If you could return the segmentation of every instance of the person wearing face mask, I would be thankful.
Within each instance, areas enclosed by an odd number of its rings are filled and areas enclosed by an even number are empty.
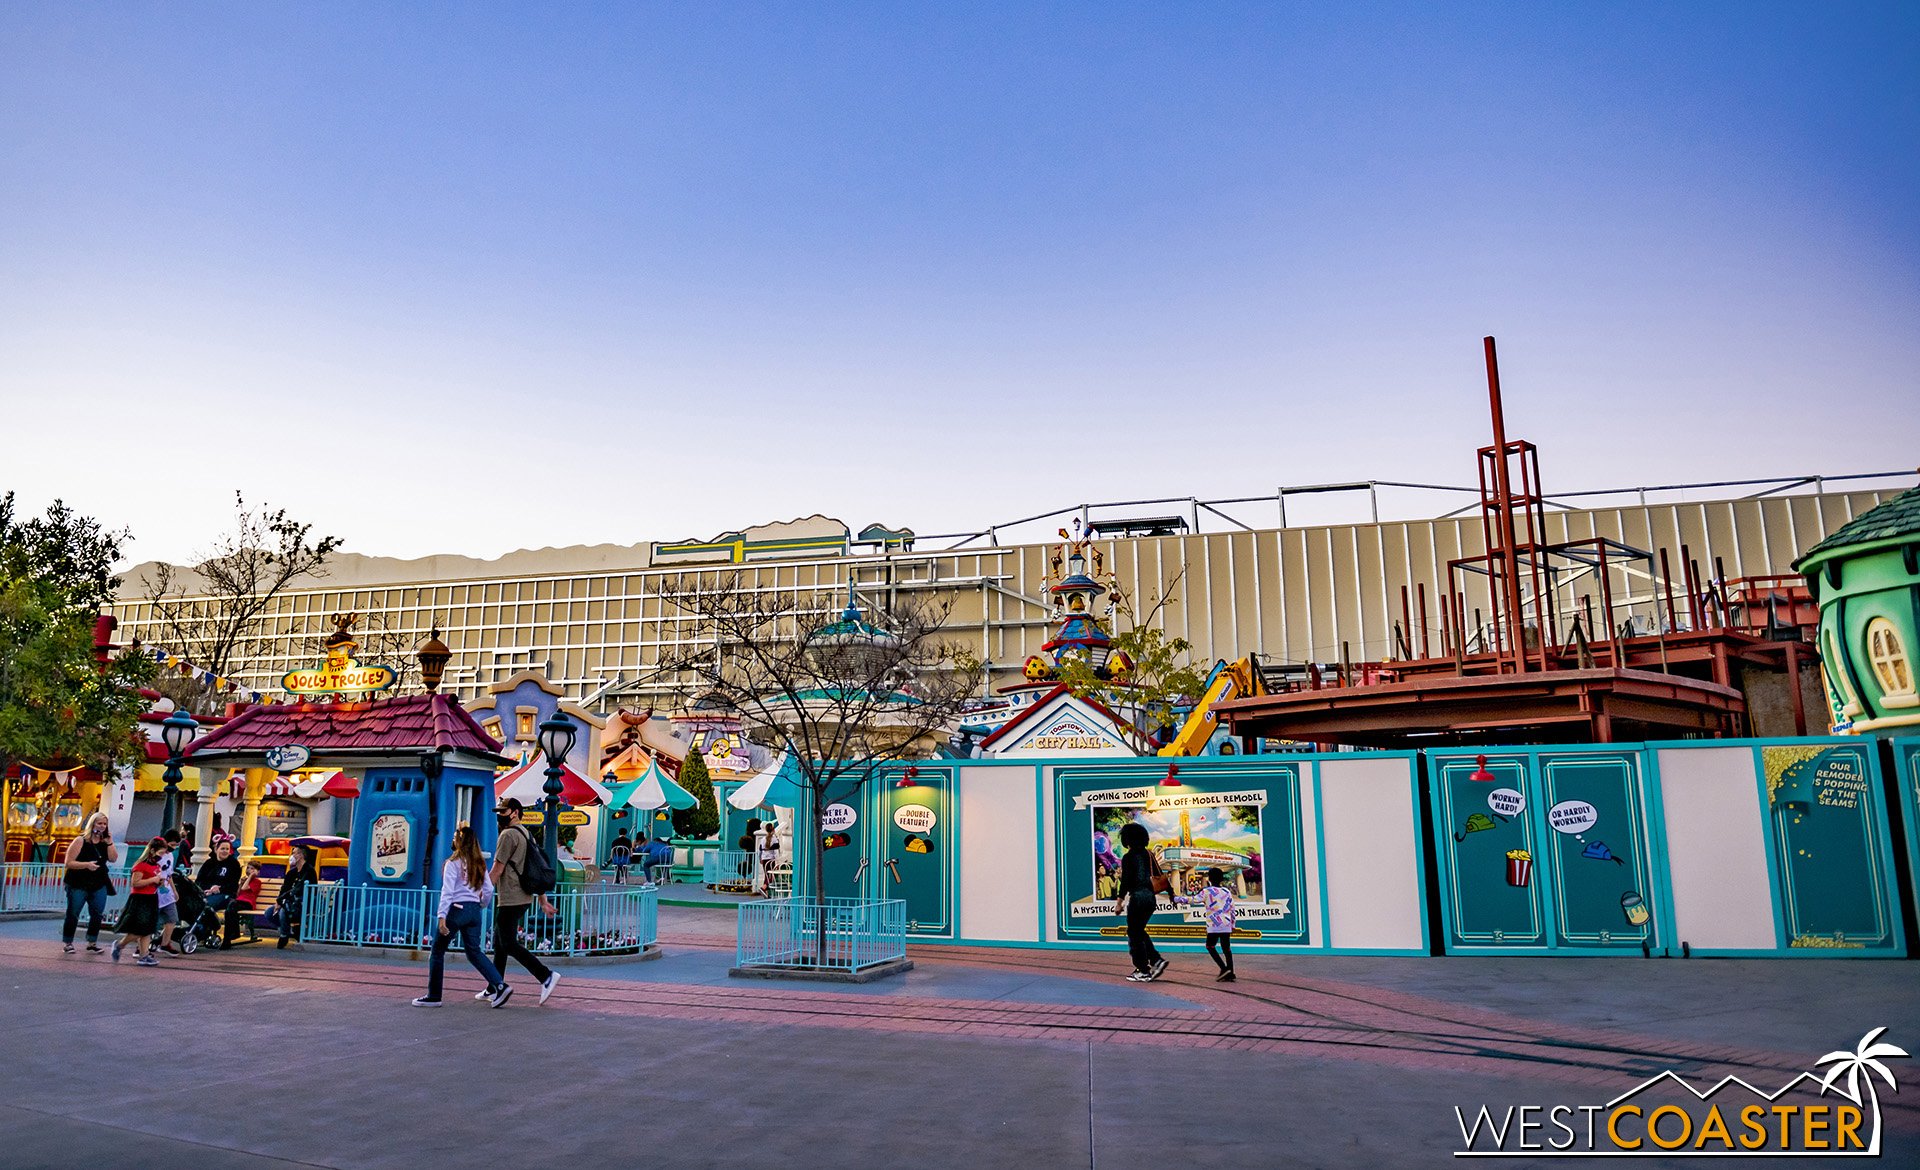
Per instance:
[[[88,912],[86,950],[90,953],[100,953],[98,941],[107,900],[116,892],[107,867],[118,858],[118,850],[111,838],[107,815],[95,812],[89,819],[83,832],[67,848],[64,859],[67,906],[62,928],[63,953],[73,954],[80,910],[84,907]]]
[[[529,950],[520,939],[520,929],[535,900],[535,896],[524,889],[520,880],[533,839],[522,823],[524,807],[517,798],[506,798],[496,809],[499,831],[489,878],[495,889],[493,965],[497,968],[504,986],[508,958],[515,959],[540,982],[539,1003],[545,1004],[558,981],[558,975]],[[537,898],[544,913],[551,916],[555,913],[554,905],[543,893]]]

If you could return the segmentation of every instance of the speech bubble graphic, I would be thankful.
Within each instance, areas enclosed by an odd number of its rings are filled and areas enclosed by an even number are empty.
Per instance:
[[[1554,805],[1547,812],[1549,824],[1554,830],[1564,834],[1577,835],[1593,827],[1598,822],[1598,812],[1589,802],[1575,800],[1567,800]]]
[[[936,814],[931,808],[920,804],[905,804],[894,810],[893,817],[894,823],[901,829],[911,834],[926,833],[936,824]]]
[[[857,812],[852,806],[836,802],[828,805],[822,810],[821,827],[824,832],[831,833],[843,831],[850,828],[857,822],[858,816]]]
[[[1489,808],[1496,814],[1510,818],[1516,816],[1524,810],[1526,802],[1523,793],[1511,788],[1499,788],[1489,792],[1487,801]]]

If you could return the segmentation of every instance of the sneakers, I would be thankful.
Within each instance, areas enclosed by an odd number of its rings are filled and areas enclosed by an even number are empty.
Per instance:
[[[102,949],[96,942],[87,942],[85,949],[88,953],[101,953]]]
[[[116,938],[111,947],[111,957],[113,962],[120,962],[124,944],[123,940]]]
[[[475,993],[474,1000],[484,1001],[489,1000],[492,996],[494,992],[494,988],[489,986]]]
[[[1216,982],[1235,982],[1235,973],[1231,970],[1226,970],[1216,977]]]
[[[1151,979],[1157,979],[1167,970],[1168,962],[1165,958],[1155,959],[1151,967],[1149,977]]]
[[[76,949],[73,943],[67,942],[63,946],[64,953],[70,955],[75,953]]]
[[[1153,976],[1145,972],[1135,971],[1127,975],[1126,980],[1136,982],[1147,982],[1152,980]]]
[[[423,1008],[435,1008],[443,1006],[444,1000],[437,998],[430,998],[426,996],[414,998],[411,1002],[412,1006]]]
[[[161,965],[158,959],[151,955],[147,955],[137,959],[135,965],[143,967],[158,967]]]
[[[549,975],[540,985],[539,1004],[544,1005],[552,993],[559,979],[559,973],[550,971]]]
[[[496,1009],[503,1007],[513,994],[513,989],[509,985],[502,983],[492,993],[489,1000],[490,1006]]]

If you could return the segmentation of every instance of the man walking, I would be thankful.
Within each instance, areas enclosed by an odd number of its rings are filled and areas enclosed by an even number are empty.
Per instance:
[[[541,983],[540,1003],[545,1004],[557,983],[558,976],[525,946],[519,938],[520,929],[536,897],[522,886],[521,877],[532,841],[530,833],[522,824],[524,808],[517,798],[506,798],[495,810],[500,829],[490,874],[495,890],[493,962],[505,984],[508,957],[514,958]],[[553,904],[544,893],[537,896],[543,912],[549,915],[556,913]]]

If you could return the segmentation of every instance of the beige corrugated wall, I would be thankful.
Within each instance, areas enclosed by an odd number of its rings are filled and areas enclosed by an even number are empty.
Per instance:
[[[1120,588],[1142,611],[1165,595],[1154,621],[1193,644],[1195,659],[1235,658],[1252,651],[1279,662],[1338,662],[1345,642],[1354,662],[1393,657],[1401,586],[1427,583],[1431,651],[1439,653],[1439,614],[1448,561],[1483,549],[1479,515],[1458,518],[1214,533],[1099,543]],[[666,649],[686,644],[692,625],[657,596],[661,580],[691,578],[692,569],[567,570],[567,550],[554,550],[552,572],[508,578],[368,583],[290,591],[278,598],[265,624],[271,648],[234,672],[248,688],[270,689],[284,671],[304,662],[329,613],[352,610],[368,616],[368,624],[417,640],[436,622],[455,655],[446,686],[463,698],[527,665],[544,666],[569,688],[584,693],[611,677],[642,678]],[[953,601],[952,634],[965,637],[995,667],[995,682],[1006,681],[1051,633],[1044,593],[1048,546],[1026,545],[742,566],[753,587],[843,593],[850,570],[864,598],[892,589],[941,593]],[[1686,544],[1708,578],[1718,556],[1730,577],[1786,573],[1797,554],[1890,494],[1872,491],[1644,505],[1547,514],[1545,539],[1554,542],[1603,536],[1646,550],[1669,549],[1679,595],[1680,547]],[[1655,584],[1638,565],[1611,568],[1608,579],[1621,617],[1655,615]],[[164,646],[146,602],[130,597],[119,608],[122,636]],[[1466,573],[1464,593],[1469,624],[1489,607],[1483,580]],[[1597,581],[1590,572],[1566,590],[1600,599]],[[1418,646],[1419,615],[1408,637]]]

